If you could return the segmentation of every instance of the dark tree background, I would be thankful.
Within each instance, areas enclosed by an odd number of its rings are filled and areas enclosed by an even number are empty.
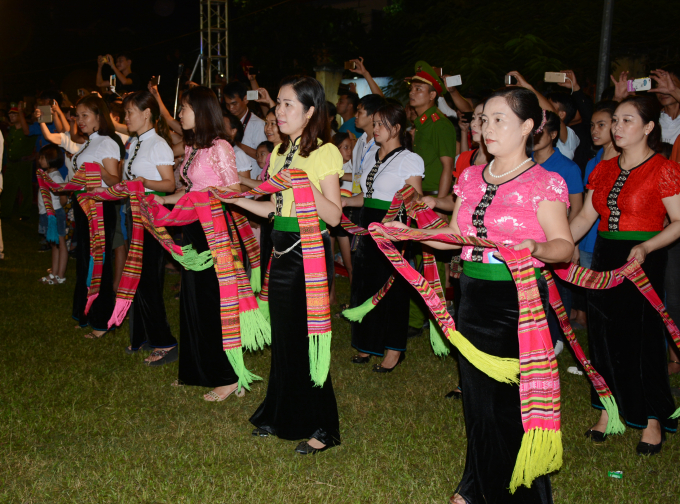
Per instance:
[[[538,2],[534,0],[394,0],[382,11],[374,12],[369,26],[363,25],[359,13],[353,9],[332,9],[320,0],[234,0],[230,2],[230,71],[235,76],[242,56],[260,68],[259,82],[272,88],[288,73],[314,74],[315,65],[341,65],[344,60],[362,55],[374,76],[393,76],[398,80],[412,74],[415,61],[421,58],[452,73],[463,75],[463,90],[477,92],[501,86],[505,72],[518,69],[533,83],[541,82],[543,72],[572,68],[584,87],[595,85],[602,12],[602,0],[558,0]],[[178,62],[192,68],[199,50],[199,5],[197,0],[120,0],[114,3],[85,1],[25,0],[18,2],[0,2],[0,96],[13,99],[50,87],[62,88],[74,99],[76,86],[94,87],[97,54],[132,51],[134,69],[145,79],[155,74],[162,74],[161,91],[173,95]],[[645,71],[680,61],[678,30],[680,15],[676,0],[615,0],[611,60],[629,58],[645,65]]]

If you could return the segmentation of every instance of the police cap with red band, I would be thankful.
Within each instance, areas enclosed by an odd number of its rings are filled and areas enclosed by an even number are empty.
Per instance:
[[[413,81],[417,81],[424,82],[433,86],[439,95],[444,95],[447,91],[442,81],[432,67],[427,62],[420,60],[415,65],[415,75],[410,79]]]

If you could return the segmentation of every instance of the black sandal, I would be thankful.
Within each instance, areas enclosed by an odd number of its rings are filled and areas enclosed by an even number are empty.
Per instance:
[[[161,357],[160,359],[153,361],[144,361],[148,366],[155,367],[161,366],[178,360],[178,347],[174,345],[174,347],[166,349],[155,349],[148,357]]]
[[[350,308],[350,306],[348,303],[344,303],[340,305],[339,310],[338,312],[334,314],[334,318],[340,319],[345,317],[342,315],[343,311],[344,311]]]
[[[96,335],[94,329],[90,332],[84,335],[85,338],[88,339],[94,340],[103,338],[106,334],[115,332],[116,328],[115,327],[105,331],[100,335]]]
[[[136,349],[132,348],[132,345],[129,346],[125,348],[125,353],[129,355],[133,355],[141,351],[150,351],[151,349],[147,342],[144,342],[141,346]]]

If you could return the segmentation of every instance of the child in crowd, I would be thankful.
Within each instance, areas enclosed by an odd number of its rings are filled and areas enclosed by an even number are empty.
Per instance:
[[[274,148],[274,144],[269,141],[262,141],[258,146],[256,150],[256,160],[258,165],[261,169],[261,179],[266,181],[265,176],[267,171],[271,154]]]
[[[63,207],[67,201],[67,196],[50,193],[52,198],[52,205],[55,213],[58,238],[58,243],[51,243],[52,257],[52,267],[49,275],[41,278],[40,282],[50,285],[61,284],[65,282],[65,274],[68,258],[68,250],[65,239],[66,233],[66,216]],[[49,143],[39,151],[39,165],[50,177],[56,183],[65,183],[59,170],[64,164],[63,156],[59,148]],[[39,226],[41,233],[48,235],[48,218],[43,200],[38,197],[39,213]]]

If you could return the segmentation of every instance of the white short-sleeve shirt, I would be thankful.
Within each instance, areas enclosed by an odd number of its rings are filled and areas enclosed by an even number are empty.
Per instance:
[[[74,156],[76,165],[73,170],[77,171],[85,163],[95,163],[102,164],[103,159],[113,159],[119,162],[121,158],[119,145],[111,138],[107,136],[100,136],[96,131],[89,136],[89,143],[83,144]],[[102,187],[109,187],[102,179]]]
[[[556,147],[564,156],[571,160],[574,158],[575,151],[578,147],[580,143],[580,140],[573,130],[567,126],[568,133],[568,137],[566,142],[562,142],[561,140],[558,140]]]
[[[242,144],[255,149],[263,142],[267,140],[264,130],[265,121],[260,118],[253,113],[249,111],[241,119],[241,121],[244,125],[244,136],[242,142]],[[261,170],[255,158],[248,156],[251,162],[251,175],[253,178],[261,172]]]
[[[52,202],[52,206],[55,211],[62,208],[60,201],[60,195],[54,193],[50,191]],[[48,175],[54,183],[60,184],[65,182],[58,170],[48,173]],[[46,210],[44,202],[42,197],[37,198],[39,210],[39,214],[45,214]]]
[[[352,181],[342,180],[341,181],[341,190],[347,190],[351,192],[353,183]],[[349,161],[343,164],[343,171],[347,174],[352,173],[352,160]]]
[[[165,165],[174,166],[174,156],[171,148],[165,140],[152,129],[138,137],[136,136],[131,137],[129,145],[126,152],[123,170],[123,180],[131,180],[137,177],[142,177],[148,180],[157,181],[163,180],[159,172],[157,167]],[[135,156],[135,150],[139,142],[139,149]],[[151,189],[146,188],[146,192],[152,192]]]
[[[74,154],[80,149],[83,144],[78,144],[71,139],[70,131],[65,133],[60,133],[60,147],[70,154]],[[75,171],[73,165],[72,160],[69,156],[65,156],[65,165],[68,171],[67,180],[70,180],[73,176]]]
[[[353,195],[359,194],[361,191],[361,186],[360,182],[362,177],[362,172],[374,166],[375,162],[374,163],[375,154],[379,148],[379,146],[375,144],[375,139],[371,139],[371,141],[367,141],[367,134],[363,133],[357,141],[353,150],[352,159],[352,191]]]
[[[252,170],[251,158],[239,147],[236,145],[233,147],[236,161],[237,172],[242,172],[251,171],[251,178],[254,178]]]
[[[662,111],[660,116],[659,125],[661,126],[662,140],[663,142],[673,144],[680,133],[680,115],[673,120],[669,115]]]
[[[423,159],[418,155],[407,150],[403,150],[389,156],[378,168],[374,176],[372,198],[391,202],[396,192],[403,188],[407,179],[414,176],[424,177],[425,168]],[[365,168],[361,176],[361,188],[364,194],[367,198],[368,190],[366,183],[366,179],[377,161],[377,152],[371,160],[370,167]]]

